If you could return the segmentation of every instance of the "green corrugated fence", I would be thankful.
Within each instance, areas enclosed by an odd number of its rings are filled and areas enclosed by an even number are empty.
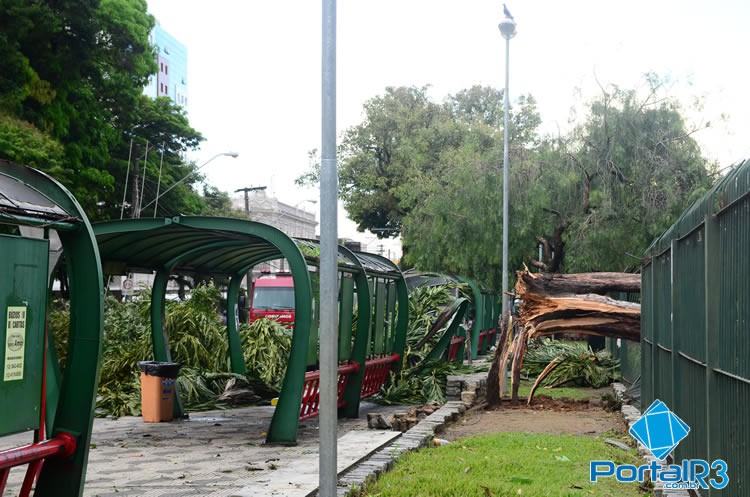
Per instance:
[[[648,248],[642,271],[641,346],[642,408],[647,408],[655,398],[662,400],[691,427],[691,432],[675,451],[676,463],[687,458],[724,459],[729,467],[730,484],[722,491],[711,490],[711,496],[744,497],[750,495],[750,161],[745,161],[721,180],[700,200],[683,213],[680,219]]]

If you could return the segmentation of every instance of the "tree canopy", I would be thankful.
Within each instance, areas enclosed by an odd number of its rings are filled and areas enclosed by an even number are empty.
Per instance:
[[[129,178],[126,215],[132,215],[139,200],[145,206],[154,198],[161,168],[161,185],[169,185],[193,171],[195,165],[183,162],[184,153],[197,147],[203,137],[190,126],[183,110],[166,98],[150,99],[143,94],[143,88],[157,69],[155,48],[149,43],[149,34],[155,24],[144,0],[69,0],[29,2],[24,0],[0,0],[0,156],[48,171],[72,191],[93,218],[119,216],[126,174]],[[202,178],[194,174],[159,201],[159,215],[199,213],[208,208],[203,198],[189,186]],[[142,214],[154,215],[152,206]],[[132,166],[128,174],[128,158]]]
[[[510,148],[510,269],[520,268],[523,263],[551,272],[572,271],[626,270],[638,264],[638,259],[650,241],[668,227],[688,204],[704,192],[710,183],[710,164],[703,158],[677,103],[663,94],[658,78],[648,77],[650,91],[645,94],[609,86],[596,98],[584,105],[585,115],[565,136],[547,137],[538,131],[541,121],[532,95],[521,96],[511,109]],[[373,229],[380,236],[402,236],[405,265],[472,276],[495,287],[499,286],[501,263],[502,154],[502,92],[477,85],[435,102],[428,97],[427,88],[407,87],[391,88],[365,103],[363,121],[345,131],[339,150],[340,170],[340,193],[350,217],[357,222],[360,230]],[[318,179],[315,166],[300,182],[310,182]]]

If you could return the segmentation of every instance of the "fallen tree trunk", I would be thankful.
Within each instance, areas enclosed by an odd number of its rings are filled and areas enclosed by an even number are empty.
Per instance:
[[[640,279],[637,286],[633,286],[633,275],[622,273],[588,273],[565,275],[546,275],[542,273],[532,273],[525,270],[517,272],[516,293],[521,302],[518,320],[522,328],[528,331],[529,338],[563,332],[623,338],[635,341],[640,341],[640,304],[622,301],[596,294],[604,289],[618,288],[622,291],[627,288],[629,292],[640,291]],[[575,294],[560,290],[564,288],[576,288],[582,292]]]
[[[518,384],[528,341],[533,338],[555,334],[602,336],[640,341],[640,304],[616,300],[599,294],[610,292],[640,292],[640,276],[626,273],[586,273],[562,275],[558,274],[531,273],[526,269],[518,272],[515,293],[521,302],[518,315],[515,321],[517,328],[516,336],[499,342],[491,370],[491,376],[500,375],[498,389],[488,389],[488,405],[498,404],[504,388],[504,379],[500,372],[505,370],[507,362],[512,358],[512,400],[517,401]],[[498,380],[489,377],[488,382]]]
[[[486,399],[489,407],[497,406],[500,402],[504,388],[504,378],[505,364],[509,350],[507,345],[509,341],[509,337],[512,333],[512,319],[507,312],[502,314],[500,325],[500,336],[492,363],[488,374]]]
[[[531,273],[525,270],[517,273],[523,280],[526,288],[535,292],[550,294],[586,294],[590,293],[603,294],[614,292],[640,292],[640,274],[609,272],[565,274],[545,273]]]
[[[635,341],[640,341],[640,305],[636,303],[621,301],[595,294],[553,296],[527,292],[523,294],[518,320],[523,328],[528,330],[530,338],[564,332],[624,338]]]

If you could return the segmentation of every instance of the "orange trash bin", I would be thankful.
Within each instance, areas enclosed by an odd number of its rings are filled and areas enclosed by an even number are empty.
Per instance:
[[[176,363],[152,361],[142,361],[138,363],[141,373],[140,379],[141,385],[141,404],[143,421],[149,423],[173,420],[173,411],[175,392],[175,385],[180,366]]]

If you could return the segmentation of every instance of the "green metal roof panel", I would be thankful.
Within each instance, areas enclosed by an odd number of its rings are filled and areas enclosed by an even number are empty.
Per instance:
[[[398,266],[388,259],[382,256],[376,254],[361,252],[354,252],[354,254],[368,273],[376,274],[397,279],[402,279],[403,276]]]
[[[263,236],[241,233],[230,228],[222,229],[224,218],[187,217],[157,219],[136,219],[98,223],[93,226],[102,259],[106,263],[114,263],[124,267],[157,270],[174,264],[174,272],[186,271],[213,274],[231,274],[245,267],[250,261],[282,258],[281,252],[271,239]],[[283,233],[268,226],[248,221],[233,220],[252,228],[262,227],[261,231],[273,230],[276,237],[287,237]],[[192,225],[191,220],[200,220],[208,224],[210,228]]]
[[[37,220],[49,223],[57,221],[68,223],[79,223],[82,219],[79,206],[69,193],[55,180],[41,171],[0,159],[0,218],[8,220],[13,224],[26,224],[23,219]]]
[[[304,238],[295,238],[294,240],[300,250],[308,262],[310,262],[314,265],[319,265],[320,251],[320,242],[316,240]],[[337,262],[339,268],[349,268],[354,271],[362,271],[361,267],[359,263],[350,251],[346,250],[343,246],[338,245]]]

